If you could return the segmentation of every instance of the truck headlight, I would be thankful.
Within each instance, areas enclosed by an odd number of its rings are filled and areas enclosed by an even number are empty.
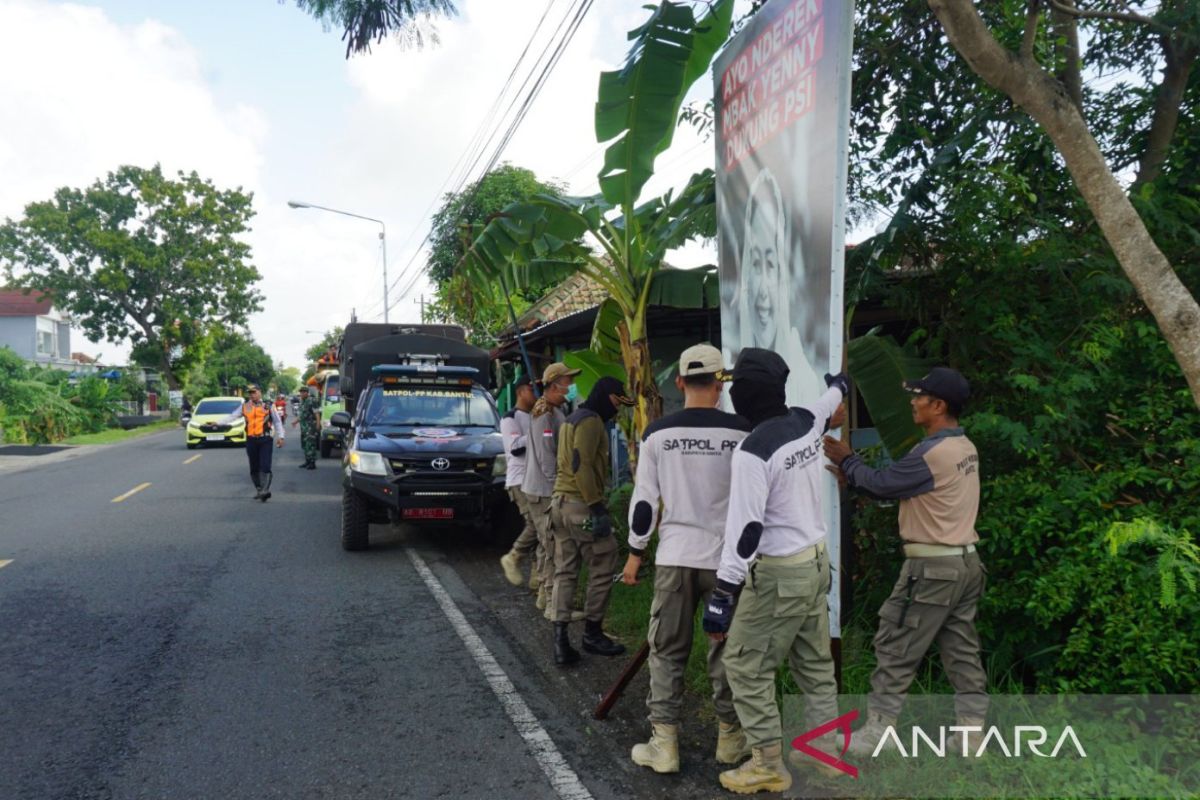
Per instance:
[[[385,461],[382,455],[378,453],[355,450],[351,450],[349,454],[349,465],[352,470],[369,475],[387,475],[387,470]]]
[[[493,476],[502,476],[506,474],[506,457],[503,455],[497,455],[493,463],[493,468],[492,472]]]

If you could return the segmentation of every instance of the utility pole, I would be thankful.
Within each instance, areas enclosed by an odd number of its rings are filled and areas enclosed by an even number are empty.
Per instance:
[[[423,325],[425,322],[425,305],[424,296],[422,293],[419,297],[420,311],[420,320]]]

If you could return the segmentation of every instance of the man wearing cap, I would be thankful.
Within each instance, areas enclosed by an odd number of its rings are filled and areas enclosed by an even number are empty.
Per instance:
[[[605,636],[602,625],[618,563],[618,546],[613,535],[605,494],[611,469],[607,423],[614,419],[620,407],[633,405],[619,380],[603,376],[596,382],[587,398],[565,421],[559,433],[557,459],[558,469],[551,508],[555,559],[554,592],[554,658],[557,665],[566,665],[578,660],[580,654],[571,647],[568,632],[572,603],[581,566],[586,560],[588,568],[588,583],[585,602],[585,630],[582,641],[584,651],[611,657],[623,653],[626,648]]]
[[[248,392],[248,400],[217,424],[231,425],[240,418],[244,420],[246,436],[246,451],[248,456],[251,479],[256,489],[255,499],[265,502],[271,497],[272,469],[272,442],[277,447],[284,447],[285,435],[282,422],[273,406],[263,402],[260,389],[252,385]]]
[[[506,462],[506,488],[524,521],[524,527],[511,548],[500,560],[506,579],[515,586],[520,586],[524,579],[520,563],[531,553],[535,553],[535,560],[529,581],[531,589],[539,589],[545,549],[540,548],[537,529],[530,511],[528,502],[521,488],[526,470],[526,456],[530,423],[530,412],[536,402],[530,378],[522,375],[515,383],[516,404],[501,419],[500,430],[503,440]]]
[[[535,403],[531,413],[529,437],[526,444],[526,468],[521,487],[536,528],[539,542],[549,557],[544,560],[538,593],[537,607],[543,610],[547,619],[553,619],[553,606],[550,594],[554,584],[554,541],[551,531],[550,506],[557,474],[557,447],[559,431],[565,419],[562,408],[575,391],[574,380],[581,370],[571,370],[563,363],[555,362],[545,368],[542,378],[542,395]]]
[[[646,428],[640,448],[635,488],[630,505],[628,555],[622,578],[627,585],[636,585],[643,554],[656,527],[659,537],[655,568],[655,584],[648,631],[650,688],[647,704],[652,731],[650,741],[633,746],[631,759],[660,773],[679,772],[678,732],[682,717],[684,676],[692,646],[696,611],[715,589],[724,535],[733,451],[751,429],[748,420],[717,408],[727,378],[718,349],[702,343],[682,352],[676,386],[684,394],[684,409],[658,420]],[[735,764],[750,754],[733,703],[722,659],[724,641],[710,641],[707,662],[719,726],[716,753],[718,763]]]
[[[292,426],[300,425],[301,442],[304,458],[300,468],[315,469],[319,446],[318,442],[321,424],[321,413],[320,402],[314,398],[310,397],[308,385],[299,387],[300,401],[296,420],[293,421]]]
[[[775,671],[786,658],[796,683],[805,695],[807,720],[817,726],[838,716],[826,597],[831,581],[821,497],[822,466],[821,437],[841,414],[849,383],[844,375],[826,376],[828,390],[809,408],[787,408],[785,394],[789,367],[777,353],[759,348],[742,348],[734,368],[731,397],[735,411],[755,426],[732,455],[732,482],[717,586],[705,608],[703,628],[712,638],[726,638],[724,661],[737,713],[752,754],[743,764],[719,775],[722,786],[738,793],[788,790],[793,780],[782,760],[782,732],[775,694]]]
[[[975,527],[980,495],[977,450],[957,421],[970,394],[968,381],[955,370],[938,366],[923,379],[903,384],[911,394],[912,420],[927,434],[911,451],[885,469],[872,469],[844,443],[827,436],[823,446],[828,457],[840,469],[848,485],[876,498],[899,500],[899,529],[905,556],[898,580],[879,612],[879,627],[873,642],[877,665],[872,675],[867,724],[854,734],[851,753],[872,753],[888,726],[894,724],[921,661],[932,643],[937,642],[947,677],[954,688],[958,726],[982,726],[987,712],[986,677],[980,658],[980,641],[975,628],[976,608],[985,588],[986,573],[975,547],[978,537]]]

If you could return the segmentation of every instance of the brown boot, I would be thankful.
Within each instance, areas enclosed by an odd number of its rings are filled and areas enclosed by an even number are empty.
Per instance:
[[[664,723],[652,723],[652,736],[648,742],[635,745],[632,749],[631,758],[635,764],[648,767],[660,774],[675,773],[679,772],[680,767],[678,745],[678,726]]]
[[[719,779],[722,787],[739,794],[750,794],[762,791],[783,792],[790,788],[793,779],[782,761],[782,750],[780,741],[769,744],[752,748],[751,757],[738,767],[721,773]]]
[[[751,755],[751,749],[747,742],[745,732],[738,723],[732,723],[720,722],[716,752],[716,760],[722,764],[738,764]]]
[[[521,561],[521,555],[514,550],[511,550],[500,559],[500,563],[506,578],[512,585],[519,586],[525,581],[520,567]]]

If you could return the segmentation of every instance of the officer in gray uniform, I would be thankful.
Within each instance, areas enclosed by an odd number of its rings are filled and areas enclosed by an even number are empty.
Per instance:
[[[755,426],[733,455],[731,492],[717,586],[705,608],[703,627],[713,637],[728,635],[724,659],[736,711],[751,748],[751,757],[741,765],[719,775],[724,788],[740,793],[788,790],[793,779],[782,761],[782,732],[775,688],[775,671],[786,659],[796,682],[805,695],[806,718],[816,726],[837,717],[836,686],[831,649],[827,599],[831,578],[821,500],[824,471],[820,438],[840,413],[849,384],[844,375],[826,376],[828,390],[809,408],[788,408],[784,396],[789,367],[777,353],[759,348],[742,348],[734,368],[731,396],[735,410]]]
[[[906,557],[891,594],[879,611],[879,627],[873,642],[877,664],[871,678],[868,721],[854,736],[849,752],[871,754],[889,725],[894,724],[921,661],[932,643],[937,642],[947,676],[955,690],[955,704],[959,727],[982,727],[987,712],[986,677],[980,658],[980,641],[975,628],[976,608],[985,588],[986,572],[974,545],[979,540],[975,528],[980,496],[977,450],[957,422],[969,395],[969,382],[953,368],[937,367],[921,380],[905,383],[903,387],[914,395],[911,400],[913,420],[927,435],[909,453],[885,469],[872,469],[845,444],[828,436],[824,443],[826,455],[839,467],[848,485],[878,499],[899,499],[899,531]]]
[[[554,584],[554,541],[550,516],[551,504],[557,472],[557,451],[558,433],[565,419],[563,407],[574,393],[574,380],[581,370],[571,370],[564,363],[555,362],[545,368],[542,379],[542,395],[533,406],[526,446],[526,464],[521,489],[525,496],[528,508],[537,530],[539,544],[548,555],[543,562],[539,583],[537,606],[543,610],[547,619],[552,619],[554,606],[550,593]]]
[[[534,563],[529,581],[530,589],[538,590],[544,555],[538,537],[537,528],[530,511],[527,500],[521,488],[526,470],[526,455],[530,425],[530,413],[536,401],[530,378],[522,375],[514,384],[516,403],[501,419],[500,428],[506,459],[506,489],[524,522],[524,526],[511,548],[500,560],[506,579],[516,587],[524,581],[520,563],[531,554],[535,554]]]
[[[659,538],[654,573],[654,592],[648,629],[650,688],[647,704],[652,731],[650,741],[633,746],[632,762],[665,774],[679,771],[678,730],[682,721],[684,676],[692,647],[696,612],[715,588],[723,543],[734,449],[751,430],[748,420],[717,408],[727,378],[720,351],[705,343],[688,348],[681,354],[676,385],[685,397],[684,409],[653,422],[643,434],[629,516],[629,554],[622,577],[626,585],[635,585],[646,547],[657,528]],[[710,641],[707,663],[718,724],[717,762],[736,765],[750,753],[735,710],[722,658],[724,641]]]

